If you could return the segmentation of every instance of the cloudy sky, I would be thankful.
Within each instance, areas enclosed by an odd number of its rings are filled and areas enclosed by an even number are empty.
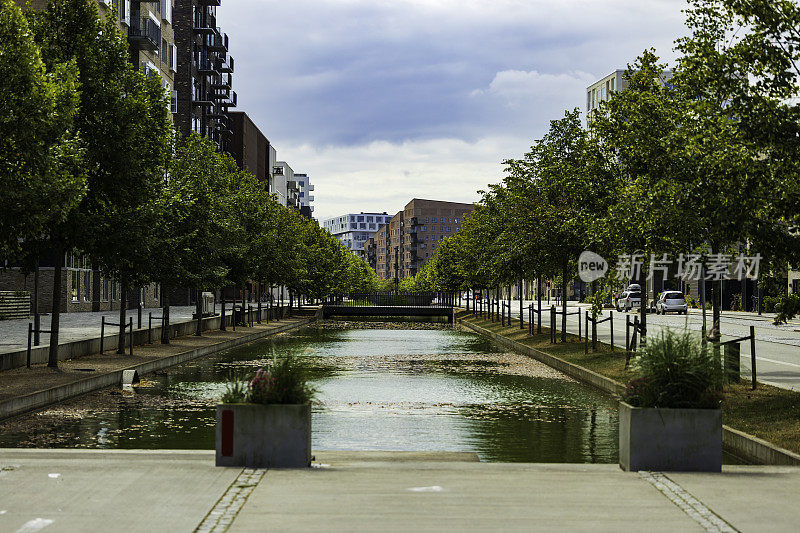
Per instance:
[[[315,186],[315,216],[320,219],[348,212],[373,211],[398,212],[412,197],[470,202],[478,199],[477,190],[502,178],[502,159],[518,157],[546,130],[549,120],[560,117],[565,109],[585,106],[584,88],[594,80],[628,64],[646,47],[654,47],[667,62],[673,60],[672,41],[684,32],[681,0],[284,0],[239,0],[223,2],[217,19],[230,37],[231,55],[236,59],[235,88],[239,97],[239,109],[248,113],[296,172],[307,172]]]

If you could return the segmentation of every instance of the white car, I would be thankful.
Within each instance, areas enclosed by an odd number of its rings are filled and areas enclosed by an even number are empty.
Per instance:
[[[641,292],[637,291],[630,290],[626,290],[620,298],[617,303],[618,307],[620,307],[626,312],[632,309],[636,309],[640,308],[641,304]]]
[[[664,291],[660,296],[656,303],[656,314],[665,314],[669,312],[675,312],[679,314],[686,314],[688,307],[687,303],[682,292],[678,291]]]

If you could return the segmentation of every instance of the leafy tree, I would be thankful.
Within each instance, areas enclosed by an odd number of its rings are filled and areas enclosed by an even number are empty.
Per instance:
[[[0,201],[0,256],[10,257],[21,253],[21,240],[41,239],[52,226],[62,223],[77,205],[85,191],[85,178],[81,169],[83,149],[73,124],[78,98],[77,70],[73,61],[56,64],[48,74],[27,22],[19,8],[10,0],[0,2],[0,67],[0,108],[4,109],[0,121],[0,151],[3,155],[0,165],[0,187],[3,191]]]

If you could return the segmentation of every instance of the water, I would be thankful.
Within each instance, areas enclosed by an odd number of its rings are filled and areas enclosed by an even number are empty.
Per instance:
[[[318,394],[313,409],[313,449],[321,450],[475,451],[483,461],[609,463],[617,462],[617,401],[523,356],[504,352],[477,335],[446,330],[355,329],[346,330],[307,328],[297,332],[184,364],[146,379],[135,393],[107,389],[1,425],[0,448],[21,446],[166,449],[214,449],[215,406],[230,372],[253,371],[275,356],[293,354],[307,361]]]

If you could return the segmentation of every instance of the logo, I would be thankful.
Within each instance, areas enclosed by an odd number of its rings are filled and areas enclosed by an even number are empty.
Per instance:
[[[581,280],[587,283],[594,281],[603,277],[608,270],[608,263],[599,255],[590,251],[583,251],[579,257],[578,264],[578,274]]]

